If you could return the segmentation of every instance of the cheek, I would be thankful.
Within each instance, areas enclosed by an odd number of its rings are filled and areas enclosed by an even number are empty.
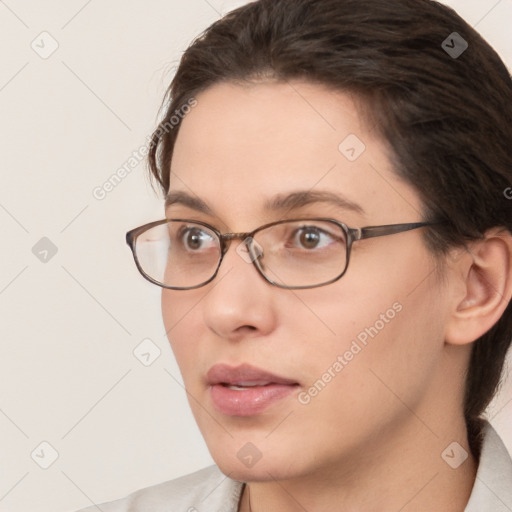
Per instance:
[[[162,316],[166,334],[184,379],[189,375],[189,368],[193,368],[194,363],[197,359],[197,354],[201,330],[203,325],[199,314],[200,312],[199,302],[202,296],[198,296],[197,291],[195,291],[194,298],[191,297],[193,290],[187,291],[179,291],[163,289],[161,298]]]
[[[442,291],[432,271],[434,267],[428,257],[419,252],[414,269],[392,265],[373,274],[363,272],[354,265],[352,276],[358,276],[357,281],[347,273],[346,280],[301,296],[307,307],[299,316],[296,308],[284,322],[294,326],[295,335],[287,338],[295,340],[295,346],[290,348],[289,353],[307,372],[308,388],[303,396],[304,401],[314,401],[328,413],[329,407],[345,409],[364,416],[365,410],[389,406],[389,400],[396,401],[395,393],[403,400],[417,401],[434,373],[443,349],[444,301]]]

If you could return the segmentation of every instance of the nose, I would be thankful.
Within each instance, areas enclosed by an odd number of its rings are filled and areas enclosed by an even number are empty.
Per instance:
[[[213,281],[206,286],[210,288],[203,300],[203,318],[206,326],[218,336],[225,339],[236,340],[249,336],[254,337],[266,335],[274,329],[277,323],[276,310],[276,301],[281,290],[265,281],[252,263],[253,255],[247,249],[247,242],[232,240],[226,252],[217,275]]]

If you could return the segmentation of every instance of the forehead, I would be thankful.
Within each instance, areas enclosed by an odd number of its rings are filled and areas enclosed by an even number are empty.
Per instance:
[[[214,210],[230,217],[250,219],[262,213],[264,205],[274,196],[296,191],[327,191],[341,194],[348,200],[362,205],[370,217],[382,213],[391,217],[404,214],[406,219],[417,218],[421,207],[416,193],[396,176],[391,167],[386,145],[365,126],[350,95],[333,91],[319,85],[300,82],[286,83],[266,82],[242,86],[230,83],[216,84],[197,96],[197,104],[183,120],[175,146],[171,167],[170,192],[181,191],[199,197]]]

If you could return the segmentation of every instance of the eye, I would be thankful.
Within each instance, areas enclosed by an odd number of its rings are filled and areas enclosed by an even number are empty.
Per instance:
[[[216,246],[216,241],[214,236],[208,231],[195,226],[182,226],[178,232],[178,239],[180,244],[184,246],[186,250],[195,251],[207,249]]]
[[[324,248],[340,238],[332,234],[317,226],[303,226],[295,230],[292,237],[294,246],[296,246],[307,249],[315,249]]]

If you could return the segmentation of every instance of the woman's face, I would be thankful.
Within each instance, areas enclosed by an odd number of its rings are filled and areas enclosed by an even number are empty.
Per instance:
[[[318,288],[290,290],[278,288],[265,281],[237,248],[241,241],[232,241],[216,278],[204,287],[186,291],[162,290],[163,319],[187,389],[191,408],[216,464],[233,478],[247,481],[291,478],[353,465],[362,458],[375,458],[398,433],[403,436],[419,430],[418,414],[427,422],[440,398],[439,387],[450,378],[442,371],[446,294],[434,272],[435,262],[422,241],[421,229],[354,243],[349,268],[341,280]],[[421,204],[417,193],[394,174],[385,144],[362,122],[349,95],[331,92],[320,86],[304,83],[277,84],[267,82],[244,87],[232,84],[216,84],[197,97],[198,104],[187,115],[180,129],[172,162],[170,191],[184,193],[207,204],[210,214],[179,202],[167,206],[166,216],[205,221],[223,232],[248,232],[264,224],[285,218],[330,217],[353,227],[421,221]],[[266,202],[298,192],[336,194],[347,203],[314,201],[289,209],[265,209]]]

